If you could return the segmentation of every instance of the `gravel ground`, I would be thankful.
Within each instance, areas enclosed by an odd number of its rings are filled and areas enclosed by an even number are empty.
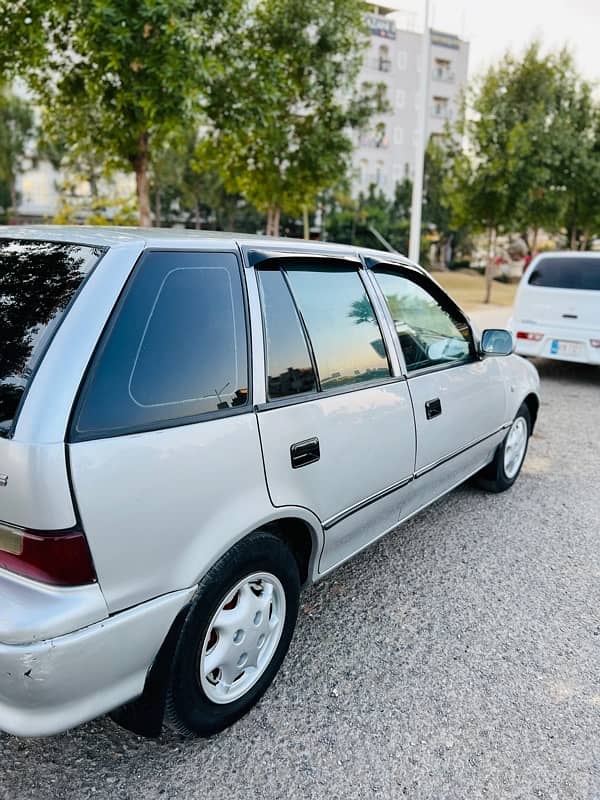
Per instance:
[[[509,493],[491,496],[471,487],[462,487],[305,593],[296,635],[279,677],[256,709],[230,730],[210,741],[183,740],[169,735],[158,741],[139,739],[104,718],[50,739],[27,740],[0,735],[0,797],[5,798],[244,798],[402,798],[570,798],[600,800],[600,481],[600,370],[541,361],[538,365],[542,379],[543,402],[538,425],[521,478]]]

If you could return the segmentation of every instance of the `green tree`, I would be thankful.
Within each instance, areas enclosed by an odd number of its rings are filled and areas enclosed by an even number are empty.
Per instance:
[[[368,247],[381,247],[381,243],[374,231],[378,232],[396,251],[407,253],[410,222],[410,211],[412,184],[408,178],[396,185],[393,199],[389,198],[373,184],[366,194],[361,193],[357,200],[343,193],[334,198],[333,207],[325,216],[325,228],[328,239],[336,242]]]
[[[153,147],[176,130],[183,130],[196,125],[201,90],[211,71],[221,67],[214,57],[217,46],[240,21],[241,0],[86,0],[2,0],[1,14],[3,22],[0,38],[0,71],[24,74],[48,112],[46,120],[60,119],[63,137],[75,148],[93,147],[104,154],[107,166],[133,170],[135,175],[140,225],[151,225],[149,170]]]
[[[263,0],[255,9],[237,40],[223,45],[235,55],[230,59],[223,58],[224,70],[208,85],[205,112],[210,126],[198,153],[199,159],[218,168],[227,191],[239,192],[260,210],[267,212],[267,234],[278,234],[281,211],[297,215],[315,207],[319,195],[337,184],[347,171],[353,146],[349,131],[367,125],[372,115],[386,108],[383,85],[366,84],[357,89],[355,85],[366,41],[362,0]]]
[[[543,55],[539,43],[533,42],[520,58],[508,53],[471,86],[466,97],[466,112],[448,138],[451,165],[442,189],[451,207],[453,225],[467,225],[476,231],[488,230],[488,260],[485,303],[490,301],[496,236],[499,229],[529,230],[531,249],[535,249],[539,228],[556,231],[562,226],[569,203],[574,199],[583,171],[592,169],[587,154],[594,148],[586,145],[592,114],[591,89],[576,72],[571,56],[565,51]]]
[[[18,199],[16,185],[18,175],[23,171],[27,145],[34,132],[34,118],[32,109],[27,102],[11,93],[8,89],[0,87],[0,184],[4,184],[4,191],[0,192],[0,196],[5,195],[0,201],[4,207],[9,204],[14,214],[18,205]]]

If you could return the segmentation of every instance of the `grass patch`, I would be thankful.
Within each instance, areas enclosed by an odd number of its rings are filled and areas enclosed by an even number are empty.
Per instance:
[[[432,273],[432,277],[446,290],[461,307],[468,311],[479,308],[484,304],[485,290],[485,277],[470,271],[459,270],[451,272],[438,272]],[[491,305],[495,305],[511,307],[513,305],[518,283],[502,283],[494,280],[492,287],[491,296]]]

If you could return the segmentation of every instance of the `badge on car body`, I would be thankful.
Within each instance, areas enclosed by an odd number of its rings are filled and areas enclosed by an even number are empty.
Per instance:
[[[4,474],[0,474],[0,487],[3,487],[7,486],[8,478],[8,476]]]

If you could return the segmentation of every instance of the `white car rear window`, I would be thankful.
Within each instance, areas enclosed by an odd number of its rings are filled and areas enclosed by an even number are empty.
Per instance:
[[[535,286],[554,288],[600,291],[600,258],[579,258],[575,256],[560,258],[548,258],[539,260],[530,274],[528,284]]]

